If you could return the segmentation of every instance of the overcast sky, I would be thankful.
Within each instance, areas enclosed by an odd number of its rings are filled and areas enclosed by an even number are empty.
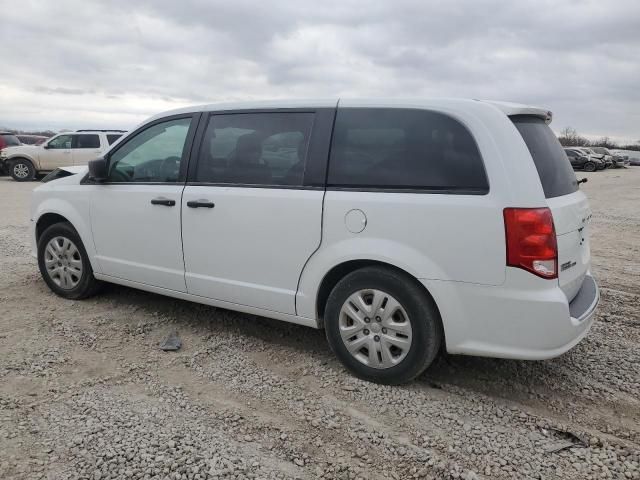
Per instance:
[[[19,128],[130,128],[152,114],[186,105],[219,101],[293,97],[433,97],[450,96],[515,101],[543,106],[555,112],[552,127],[557,131],[568,125],[589,136],[607,135],[625,140],[640,141],[640,0],[465,0],[370,0],[366,1],[300,0],[116,0],[101,2],[82,0],[3,0],[0,15],[0,126]]]

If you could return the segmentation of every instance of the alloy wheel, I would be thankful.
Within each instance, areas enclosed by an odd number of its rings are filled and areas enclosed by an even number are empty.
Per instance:
[[[22,178],[27,178],[29,174],[29,168],[26,164],[22,163],[16,163],[13,167],[13,172],[16,177],[19,178],[24,179]]]

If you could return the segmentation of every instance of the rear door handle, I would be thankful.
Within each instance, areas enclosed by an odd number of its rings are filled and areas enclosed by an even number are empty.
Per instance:
[[[214,203],[207,200],[197,200],[195,201],[189,201],[187,202],[187,206],[191,208],[214,208],[215,204]]]
[[[151,200],[151,204],[156,205],[171,206],[175,206],[176,202],[175,200],[169,199],[162,197],[158,197],[160,198],[155,198]]]

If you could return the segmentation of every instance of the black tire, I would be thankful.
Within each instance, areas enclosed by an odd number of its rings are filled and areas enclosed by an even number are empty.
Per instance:
[[[350,273],[337,283],[328,298],[324,316],[326,335],[331,348],[338,358],[349,371],[359,378],[377,383],[391,385],[409,382],[422,373],[434,360],[439,350],[442,340],[442,324],[436,305],[420,284],[414,279],[389,267],[366,267]],[[395,298],[400,304],[406,313],[412,329],[410,346],[405,357],[396,364],[387,368],[376,368],[366,365],[350,353],[341,337],[340,330],[340,313],[343,305],[352,294],[367,289],[379,290]]]
[[[595,163],[591,162],[586,162],[584,165],[584,170],[588,172],[592,172],[596,170],[596,166]]]
[[[95,279],[89,259],[80,237],[72,225],[66,222],[62,222],[50,226],[43,232],[38,241],[37,249],[38,257],[38,263],[41,274],[45,282],[53,292],[62,297],[69,299],[77,300],[87,298],[97,293],[102,283]],[[47,268],[45,260],[45,251],[50,241],[57,237],[70,240],[74,244],[77,249],[77,256],[81,262],[81,275],[78,277],[77,284],[68,288],[64,288],[56,282]]]
[[[31,181],[35,178],[36,172],[35,168],[31,161],[27,159],[20,158],[11,161],[9,168],[9,173],[15,181],[22,182]]]

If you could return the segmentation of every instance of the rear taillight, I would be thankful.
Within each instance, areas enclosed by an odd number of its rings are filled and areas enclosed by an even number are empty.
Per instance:
[[[557,262],[557,244],[552,214],[549,208],[505,208],[504,212],[507,258],[507,266],[515,267],[524,269],[543,278],[550,279],[557,278],[558,273]]]

